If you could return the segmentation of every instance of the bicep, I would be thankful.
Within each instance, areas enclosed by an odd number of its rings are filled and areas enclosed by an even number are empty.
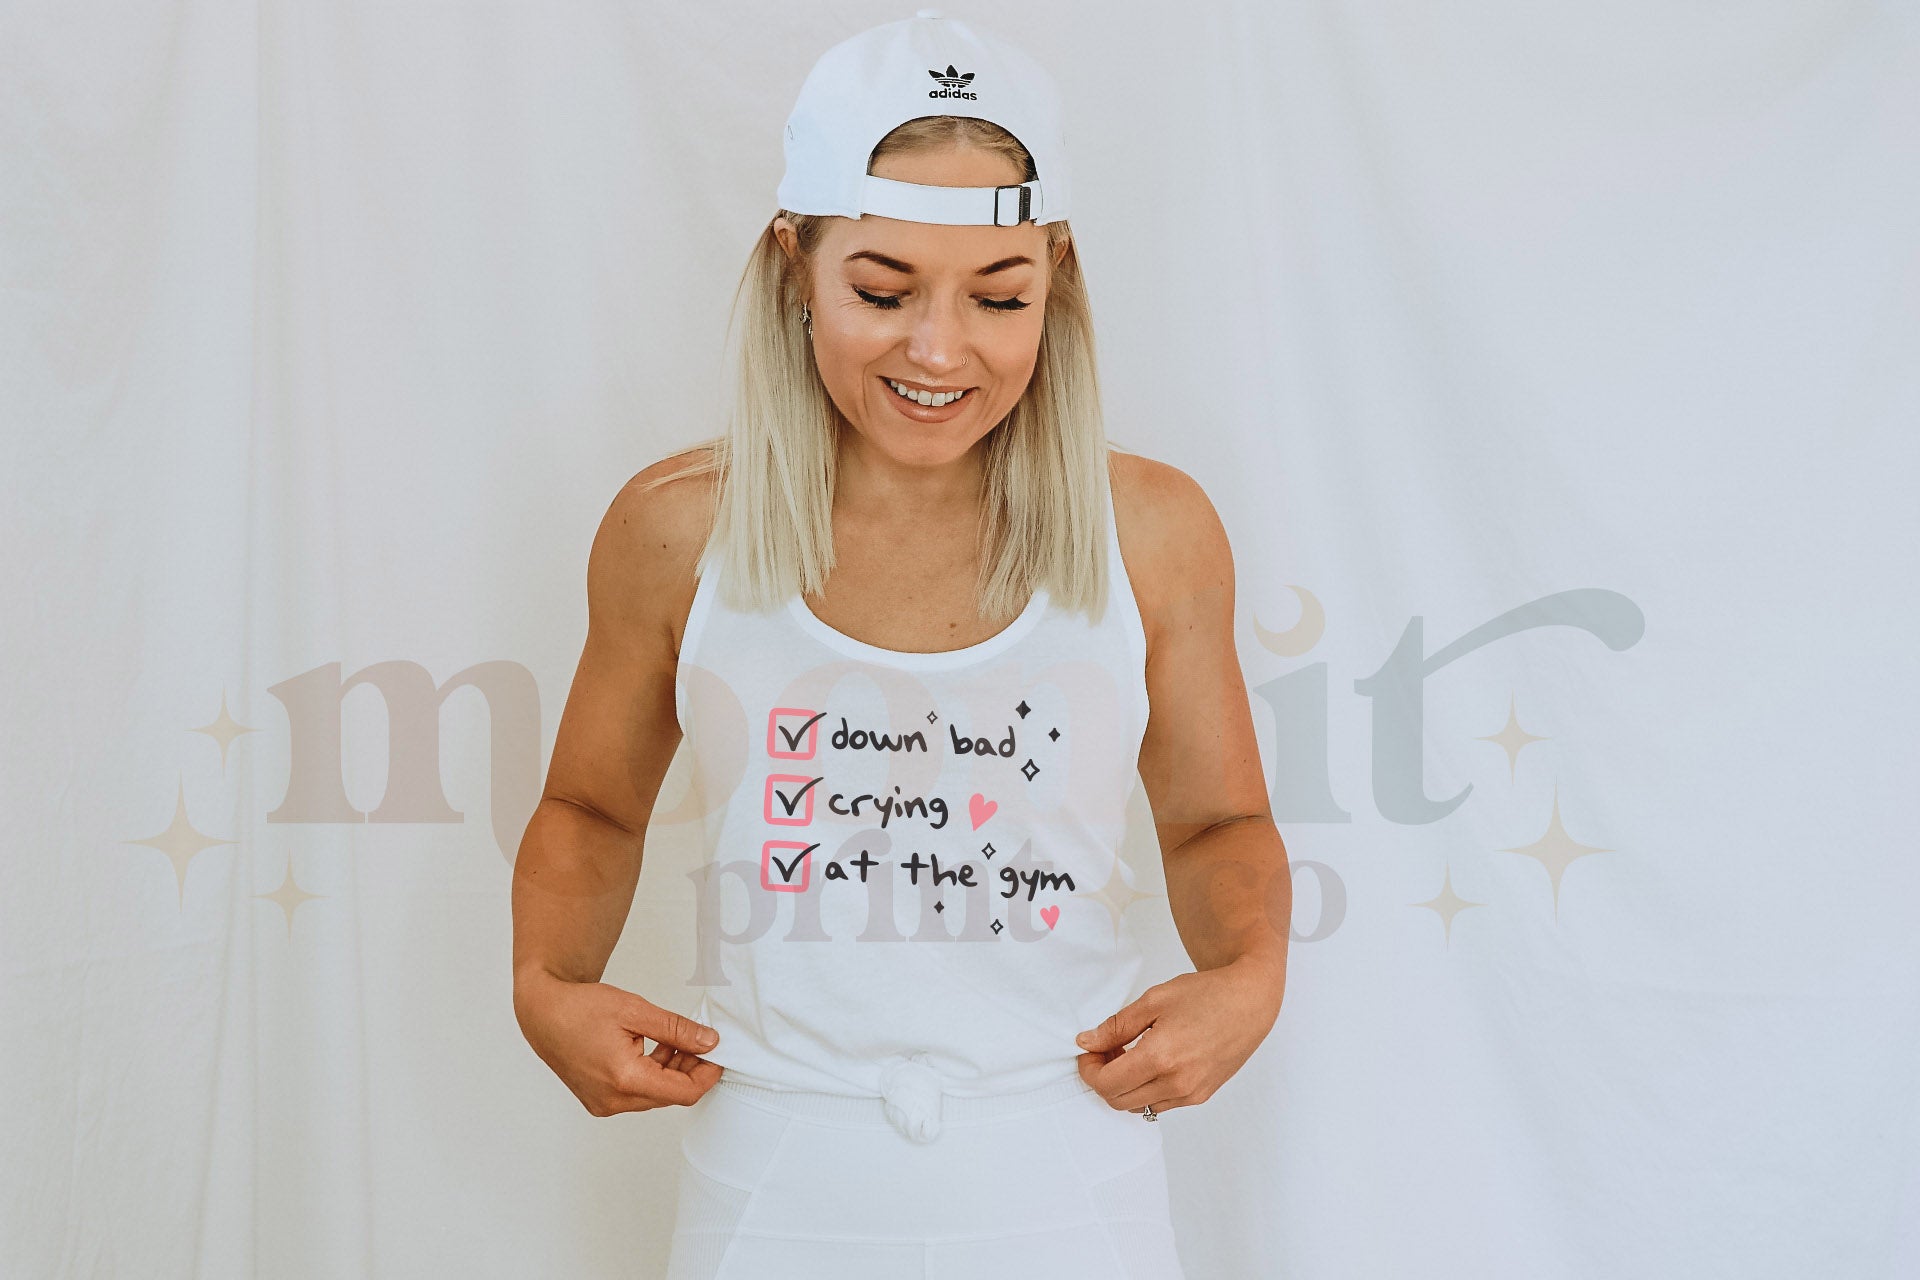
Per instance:
[[[649,513],[647,500],[622,492],[596,534],[588,571],[588,632],[558,728],[543,799],[559,799],[588,809],[636,835],[643,833],[663,778],[681,738],[675,703],[676,662],[670,620],[680,592],[673,588],[677,567],[671,546],[648,527],[658,512]]]
[[[1149,647],[1146,677],[1151,712],[1142,743],[1140,767],[1164,855],[1173,853],[1184,841],[1221,822],[1270,812],[1248,696],[1234,641],[1234,573],[1230,545],[1217,513],[1196,484],[1177,471],[1159,505],[1160,536],[1153,540],[1165,559],[1154,568],[1155,599],[1146,619]]]

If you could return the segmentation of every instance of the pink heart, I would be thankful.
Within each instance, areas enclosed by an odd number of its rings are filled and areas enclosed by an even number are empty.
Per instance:
[[[1059,917],[1060,909],[1058,905],[1054,905],[1042,909],[1039,913],[1041,917],[1050,929],[1054,928]]]
[[[997,811],[997,802],[988,801],[982,794],[976,793],[970,797],[969,808],[972,825],[975,831]]]

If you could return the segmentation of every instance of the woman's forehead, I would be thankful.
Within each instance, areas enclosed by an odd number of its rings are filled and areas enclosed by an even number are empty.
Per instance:
[[[928,276],[953,275],[1011,275],[1041,264],[1048,238],[1044,228],[1029,222],[1010,227],[932,224],[891,219],[869,214],[857,219],[838,218],[823,240],[820,251],[829,263],[839,268],[889,271]]]

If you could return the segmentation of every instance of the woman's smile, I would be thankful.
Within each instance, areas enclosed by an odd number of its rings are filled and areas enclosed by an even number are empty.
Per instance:
[[[958,392],[930,392],[916,389],[884,376],[880,376],[887,400],[903,415],[915,421],[930,423],[944,422],[958,415],[971,401],[975,388],[970,387]]]

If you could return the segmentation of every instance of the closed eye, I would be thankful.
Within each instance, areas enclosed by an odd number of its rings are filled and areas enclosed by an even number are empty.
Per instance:
[[[865,302],[879,309],[896,311],[901,305],[900,295],[887,295],[873,294],[854,286],[853,291]],[[1010,312],[1020,310],[1030,306],[1030,302],[1016,298],[1006,299],[976,298],[984,309],[997,312]]]

